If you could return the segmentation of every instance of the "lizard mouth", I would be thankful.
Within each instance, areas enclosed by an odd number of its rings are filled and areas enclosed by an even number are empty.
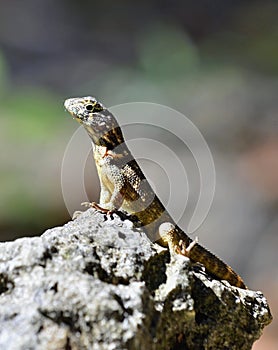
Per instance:
[[[66,100],[65,100],[64,104],[65,110],[69,112],[73,118],[80,122],[81,121],[84,119],[84,115],[83,117],[81,112],[82,110],[82,109],[78,103],[77,103],[75,98],[71,98]]]

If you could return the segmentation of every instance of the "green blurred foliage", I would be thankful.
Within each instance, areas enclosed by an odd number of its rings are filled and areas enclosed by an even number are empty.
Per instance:
[[[55,169],[60,167],[61,155],[57,150],[61,144],[58,139],[66,132],[68,124],[63,116],[63,98],[52,95],[48,89],[27,86],[23,89],[12,87],[8,78],[8,70],[4,57],[0,53],[0,119],[1,123],[0,134],[0,162],[1,166],[0,177],[0,226],[1,240],[13,239],[15,233],[20,236],[32,232],[41,232],[54,222],[61,221],[61,216],[66,217],[68,213],[59,212],[60,205],[57,201],[57,193],[59,193],[59,172]],[[58,176],[52,173],[56,171]],[[57,155],[55,159],[55,150]]]
[[[5,94],[2,99],[0,98],[1,107],[0,112],[7,126],[7,137],[13,139],[16,130],[17,140],[25,140],[29,142],[38,141],[44,141],[49,140],[49,135],[55,134],[58,128],[62,126],[62,119],[56,117],[63,111],[61,100],[56,99],[46,90],[40,90],[32,88],[28,88],[23,91],[15,91],[11,94]]]

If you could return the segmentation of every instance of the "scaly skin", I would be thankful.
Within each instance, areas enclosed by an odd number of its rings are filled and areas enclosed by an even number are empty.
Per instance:
[[[193,261],[202,263],[208,271],[219,279],[227,280],[232,285],[247,289],[241,277],[229,266],[189,237],[185,232],[178,227],[152,189],[136,161],[125,144],[122,132],[114,116],[100,103],[93,96],[84,97],[67,99],[64,104],[66,109],[87,131],[92,141],[95,161],[101,185],[100,204],[90,203],[95,208],[104,213],[109,213],[121,209],[134,216],[144,228],[149,238],[176,253],[184,255]]]

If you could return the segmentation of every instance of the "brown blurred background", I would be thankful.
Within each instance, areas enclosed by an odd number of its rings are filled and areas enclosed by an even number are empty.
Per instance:
[[[38,235],[51,226],[61,225],[70,219],[64,204],[60,183],[61,163],[68,141],[78,126],[64,111],[62,104],[65,97],[91,94],[101,99],[106,106],[135,101],[146,101],[164,104],[180,111],[190,118],[203,134],[213,154],[216,170],[216,194],[209,216],[197,233],[201,241],[235,268],[243,276],[250,288],[262,290],[269,300],[274,318],[278,313],[278,256],[278,215],[278,117],[277,80],[278,66],[278,1],[211,0],[193,1],[143,1],[136,3],[128,2],[69,0],[12,0],[8,1],[0,0],[0,181],[0,240],[4,241],[27,235]],[[256,350],[278,348],[278,326],[275,319],[254,346]],[[87,181],[91,199],[97,199],[99,189],[92,177]],[[72,180],[72,191],[78,203],[82,201],[78,196],[77,185]]]

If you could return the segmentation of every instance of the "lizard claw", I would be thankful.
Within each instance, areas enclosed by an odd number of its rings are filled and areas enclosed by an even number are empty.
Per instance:
[[[90,203],[92,202],[83,202],[82,201],[81,206],[90,207],[92,207],[92,204],[95,202]]]
[[[72,220],[74,220],[80,215],[84,212],[81,211],[75,211],[72,216]]]
[[[186,252],[189,253],[192,248],[198,243],[198,237],[196,236],[194,240],[190,243],[186,249]]]

